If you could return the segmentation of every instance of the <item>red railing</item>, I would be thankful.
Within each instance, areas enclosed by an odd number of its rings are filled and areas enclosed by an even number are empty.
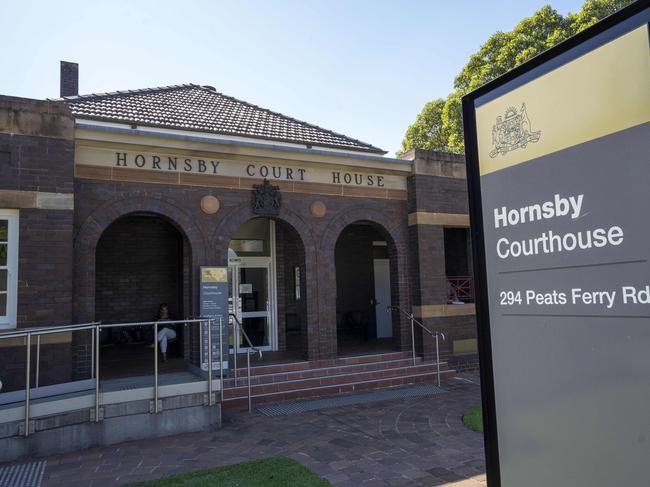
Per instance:
[[[450,303],[457,302],[469,303],[474,302],[474,285],[472,276],[447,276],[448,288],[448,300]]]

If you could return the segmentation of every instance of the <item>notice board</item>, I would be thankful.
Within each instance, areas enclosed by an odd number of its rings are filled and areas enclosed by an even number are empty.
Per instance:
[[[477,303],[488,486],[516,487],[650,485],[650,189],[650,3],[639,1],[463,98],[463,107]]]
[[[229,285],[227,275],[227,267],[215,267],[201,266],[200,271],[200,313],[202,318],[209,318],[213,319],[211,329],[212,371],[220,371],[220,366],[219,362],[221,358],[224,371],[228,369],[228,307]],[[209,359],[208,334],[208,325],[201,323],[201,369],[207,372]],[[222,349],[218,346],[222,343]]]

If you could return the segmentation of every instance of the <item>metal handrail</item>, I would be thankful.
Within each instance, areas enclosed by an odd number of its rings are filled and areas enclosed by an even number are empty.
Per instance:
[[[35,375],[37,388],[40,365],[40,336],[45,334],[62,333],[84,330],[92,330],[92,339],[91,344],[92,350],[91,361],[94,362],[91,372],[95,379],[95,397],[94,418],[90,421],[100,422],[100,389],[99,372],[100,356],[99,337],[101,329],[108,328],[143,326],[154,326],[154,413],[159,413],[158,356],[158,344],[157,335],[159,323],[165,325],[176,324],[195,324],[208,323],[208,406],[214,405],[212,394],[212,359],[211,332],[214,319],[210,318],[197,318],[195,319],[154,321],[146,322],[102,324],[101,321],[83,324],[62,325],[45,328],[29,328],[12,331],[0,331],[0,340],[21,337],[25,337],[26,355],[24,426],[24,436],[29,436],[31,388],[30,384],[32,335],[37,337],[37,361]],[[221,396],[223,401],[223,360],[220,356],[220,382]],[[223,351],[223,334],[220,327],[220,355]]]
[[[248,344],[248,349],[246,350],[247,362],[247,384],[248,406],[249,413],[252,411],[251,377],[250,354],[253,353],[258,353],[260,360],[262,357],[262,350],[252,345],[252,342],[245,331],[241,322],[235,314],[229,312],[229,316],[233,318],[234,330],[233,336],[234,356],[234,379],[235,387],[237,387],[238,382],[237,373],[237,355],[239,351],[238,345],[240,332]]]
[[[21,328],[20,330],[0,331],[0,339],[4,339],[20,337],[26,337],[28,334],[33,336],[72,331],[76,331],[95,328],[95,326],[102,322],[91,322],[91,323],[72,325],[61,325],[49,327],[43,327]]]
[[[411,313],[407,312],[398,306],[391,305],[386,308],[387,313],[393,310],[396,310],[402,313],[410,319],[411,326],[412,355],[414,367],[416,364],[416,358],[414,326],[416,324],[423,330],[435,339],[436,347],[437,380],[437,383],[440,388],[441,382],[440,360],[439,353],[439,338],[441,337],[443,341],[447,341],[445,335],[443,332],[429,330],[425,325],[415,318],[412,312]]]

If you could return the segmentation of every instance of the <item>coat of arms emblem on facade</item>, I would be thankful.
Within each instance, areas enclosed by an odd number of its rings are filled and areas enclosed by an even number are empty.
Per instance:
[[[513,107],[508,108],[505,113],[504,117],[498,116],[496,122],[492,130],[492,136],[493,150],[488,154],[493,158],[499,155],[504,155],[513,150],[526,147],[528,143],[537,143],[541,137],[541,131],[532,131],[530,120],[527,113],[525,103],[523,103],[519,112]]]
[[[279,186],[272,186],[268,180],[265,178],[262,184],[253,185],[252,199],[253,213],[261,215],[278,215],[281,204],[281,196]]]

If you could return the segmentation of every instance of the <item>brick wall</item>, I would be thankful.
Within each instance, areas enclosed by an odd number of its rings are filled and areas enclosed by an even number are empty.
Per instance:
[[[19,209],[18,287],[17,292],[17,328],[67,324],[72,321],[72,281],[73,215],[72,203],[74,159],[73,119],[66,106],[60,103],[0,96],[0,209]],[[41,346],[40,384],[44,385],[69,380],[71,368],[68,360],[70,347],[69,337],[59,336],[61,343]],[[18,387],[24,385],[25,346],[8,346],[9,342],[0,342],[0,372],[5,383],[5,391],[14,386]],[[35,345],[33,349],[32,379],[35,373]]]
[[[413,223],[409,225],[410,269],[413,304],[420,306],[427,306],[439,309],[448,301],[447,276],[471,275],[472,271],[468,228],[445,227],[442,223]],[[464,160],[463,156],[432,151],[412,150],[405,157],[414,158],[414,174],[407,179],[409,214],[421,213],[434,214],[468,215],[468,202]],[[442,352],[450,352],[454,340],[476,337],[476,320],[473,314],[465,316],[428,316],[421,320],[430,330],[441,331],[447,335],[447,341],[440,344]],[[427,335],[423,338],[419,332],[416,337],[419,350],[424,350],[425,356],[432,356],[435,342]]]

